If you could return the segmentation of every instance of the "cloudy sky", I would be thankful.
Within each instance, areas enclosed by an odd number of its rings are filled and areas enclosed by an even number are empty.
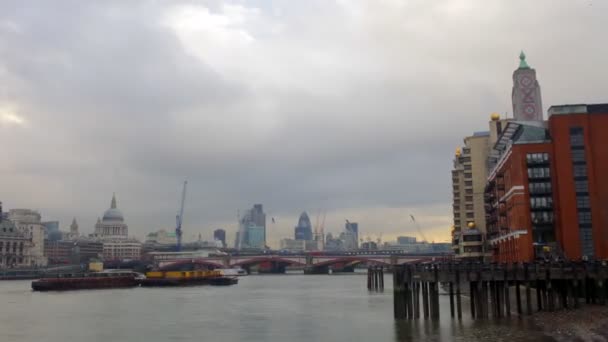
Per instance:
[[[470,132],[486,129],[490,112],[510,113],[511,76],[522,48],[527,53],[529,64],[537,70],[546,109],[552,104],[608,102],[607,31],[608,2],[585,0],[521,0],[499,1],[444,0],[178,1],[4,1],[0,1],[0,198],[6,208],[32,208],[40,211],[46,220],[58,219],[65,228],[75,215],[84,233],[92,232],[95,219],[104,213],[114,191],[133,235],[142,237],[149,231],[172,227],[184,178],[189,182],[184,227],[188,240],[200,233],[207,240],[214,228],[225,227],[233,241],[237,212],[260,202],[277,223],[268,227],[269,242],[277,247],[279,238],[291,236],[300,211],[308,210],[313,221],[320,209],[327,212],[326,231],[339,232],[345,219],[359,222],[362,234],[389,240],[398,235],[417,233],[407,216],[414,214],[431,240],[447,241],[451,222],[450,168],[454,149]]]

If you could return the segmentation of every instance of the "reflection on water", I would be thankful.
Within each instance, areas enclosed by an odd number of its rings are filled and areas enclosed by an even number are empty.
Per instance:
[[[397,341],[553,341],[553,339],[542,335],[537,328],[527,320],[514,318],[497,321],[492,320],[484,321],[466,322],[455,320],[451,320],[445,319],[440,322],[430,321],[403,321],[395,322],[395,332]]]
[[[394,322],[391,281],[388,274],[385,283],[388,289],[379,293],[368,293],[365,277],[360,275],[255,275],[241,278],[239,285],[231,287],[148,288],[79,291],[60,293],[35,293],[30,290],[28,281],[0,282],[0,299],[3,317],[0,321],[0,342],[46,341],[51,342],[78,341],[230,341],[289,341],[300,342],[325,341],[546,341],[529,320],[472,321],[464,309],[462,321],[450,319],[448,296],[440,296],[441,320],[437,322],[426,320]],[[468,308],[466,298],[462,308]]]

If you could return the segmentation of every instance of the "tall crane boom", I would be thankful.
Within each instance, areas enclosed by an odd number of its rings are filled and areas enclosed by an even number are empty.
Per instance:
[[[423,233],[421,228],[420,227],[420,226],[415,219],[415,217],[411,214],[410,213],[410,217],[415,226],[423,240],[423,242],[427,243],[428,241]]]
[[[187,185],[187,181],[184,181],[182,194],[181,198],[181,202],[180,206],[179,213],[176,217],[176,227],[175,231],[177,240],[176,249],[178,251],[180,251],[182,246],[182,224],[183,220],[184,206],[186,194]]]

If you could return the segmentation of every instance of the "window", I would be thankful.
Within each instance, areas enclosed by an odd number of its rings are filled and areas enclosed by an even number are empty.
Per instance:
[[[576,163],[579,162],[585,162],[585,150],[583,149],[572,149],[571,152],[572,161]]]
[[[465,189],[465,194],[471,194],[472,195],[473,194],[473,190],[471,189]]]
[[[473,205],[471,204],[466,204],[465,207],[466,210],[473,210]]]
[[[553,212],[549,211],[535,211],[531,212],[531,219],[533,224],[549,224],[553,223],[554,219],[554,217]]]
[[[594,248],[593,243],[592,228],[590,227],[580,227],[579,230],[579,235],[581,242],[582,249],[583,255],[589,257],[593,257],[594,255]]]
[[[472,166],[468,164],[466,165],[464,165],[464,170],[468,170],[467,171],[472,169]]]
[[[536,167],[534,168],[528,168],[528,178],[532,179],[545,178],[549,178],[550,176],[550,169],[547,167]]]
[[[585,165],[574,165],[574,171],[573,169],[574,177],[587,177],[587,166]]]
[[[470,212],[468,212],[467,214],[466,212],[466,217],[469,218],[474,218],[474,213]]]
[[[544,194],[551,193],[552,189],[552,186],[550,182],[542,182],[538,183],[531,183],[529,184],[529,188],[530,194]]]
[[[552,197],[531,197],[530,200],[531,207],[532,209],[539,208],[552,208]]]
[[[584,135],[583,128],[581,127],[571,127],[570,130],[570,141],[571,147],[579,147],[584,146]]]
[[[584,196],[577,196],[577,208],[584,208],[582,209],[590,208],[590,203],[589,196],[582,195]]]
[[[472,186],[472,181],[465,181],[465,186]]]
[[[471,162],[471,158],[469,157],[461,157],[460,160],[461,163],[464,163]]]
[[[465,196],[465,201],[473,201],[473,196]]]
[[[468,242],[473,242],[482,241],[482,235],[480,234],[468,234],[463,236],[463,241]]]
[[[575,182],[575,189],[576,193],[588,193],[588,181],[586,180],[578,180],[576,181]]]
[[[587,211],[579,211],[578,214],[578,221],[580,225],[587,225],[592,223],[591,214],[591,212]]]
[[[528,153],[526,156],[527,163],[530,164],[541,164],[548,163],[549,161],[549,157],[548,153]]]
[[[472,178],[472,174],[470,173],[464,173],[464,178],[466,179],[470,179]]]

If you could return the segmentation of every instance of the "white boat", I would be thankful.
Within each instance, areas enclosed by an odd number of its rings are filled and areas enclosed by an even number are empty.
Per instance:
[[[224,276],[244,276],[248,275],[246,271],[244,269],[240,268],[226,268],[222,269],[219,269],[219,271],[221,271]]]

